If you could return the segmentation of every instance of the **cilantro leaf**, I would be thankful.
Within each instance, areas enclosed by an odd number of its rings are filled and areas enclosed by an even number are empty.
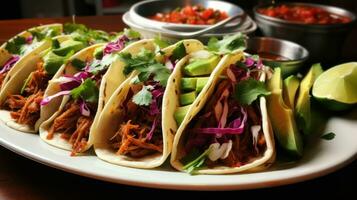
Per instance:
[[[148,91],[153,89],[153,86],[143,86],[143,88],[138,93],[134,95],[132,101],[136,104],[142,106],[149,106],[151,104],[152,100],[152,95],[150,91]]]
[[[110,35],[106,32],[99,30],[95,30],[87,28],[86,26],[82,24],[66,23],[63,28],[65,34],[70,34],[74,40],[82,42],[87,45],[104,42],[108,42],[110,39]]]
[[[50,38],[61,34],[61,31],[59,27],[47,27],[43,29],[38,29],[36,28],[32,30],[29,30],[29,31],[34,38],[38,41],[41,41],[46,38]]]
[[[170,45],[169,42],[164,40],[159,37],[154,37],[154,43],[158,46],[160,47],[158,48],[162,48],[161,49],[169,46]]]
[[[64,56],[60,56],[56,54],[51,51],[46,54],[43,58],[44,64],[43,66],[46,72],[51,75],[54,75],[58,70],[65,62],[68,58],[74,54],[74,52],[73,50],[68,53],[68,54]]]
[[[128,38],[133,39],[140,39],[141,35],[140,33],[131,29],[129,29],[125,28],[124,31],[124,36],[125,34]]]
[[[81,85],[71,91],[71,95],[73,99],[77,99],[81,98],[85,101],[87,102],[94,103],[98,102],[99,94],[99,90],[96,85],[95,81],[94,81],[89,78],[87,78]]]
[[[170,71],[167,67],[157,61],[156,61],[154,53],[148,50],[144,49],[141,49],[143,50],[134,57],[131,54],[127,53],[120,53],[119,55],[119,59],[120,59],[127,64],[124,68],[123,73],[126,75],[130,74],[131,72],[135,70],[139,72],[138,77],[141,83],[142,82],[147,81],[152,76],[154,81],[159,81],[162,86],[166,86],[168,78],[169,78],[171,72]]]
[[[118,59],[118,55],[116,54],[107,54],[100,60],[95,59],[89,66],[89,70],[88,71],[94,74],[96,74],[101,71],[108,68],[110,65]]]
[[[73,58],[75,59],[71,60],[71,65],[76,68],[76,69],[81,70],[85,67],[86,67],[86,62],[81,60],[77,58]]]
[[[53,49],[57,49],[60,48],[60,42],[56,39],[52,39],[52,47]]]
[[[183,166],[183,170],[192,175],[198,169],[203,166],[204,163],[207,157],[211,151],[211,148],[208,148],[200,155],[195,159],[192,161],[188,163]]]
[[[30,33],[31,33],[33,37],[37,39],[37,41],[42,41],[46,36],[46,34],[41,32],[42,31],[35,30],[34,31],[30,31]]]
[[[186,51],[185,44],[184,46],[183,42],[181,42],[177,44],[172,53],[170,60],[173,61],[179,60],[185,56],[187,54]]]
[[[237,84],[234,95],[237,100],[243,105],[249,105],[254,101],[260,96],[263,95],[265,96],[270,94],[270,93],[266,88],[265,84],[263,82],[256,80],[252,78],[248,78],[250,79],[244,80],[242,81]]]
[[[11,40],[6,43],[5,49],[12,54],[20,54],[21,50],[21,46],[26,44],[26,39],[25,37],[17,36],[15,38]]]
[[[89,30],[88,29],[85,25],[81,24],[67,23],[65,23],[63,27],[63,30],[65,34],[69,34],[76,31],[81,31],[85,32]]]
[[[228,36],[225,36],[222,40],[218,40],[218,39],[214,37],[210,38],[210,39],[207,45],[208,46],[208,50],[221,54],[231,53],[232,52],[236,50],[244,50],[246,47],[246,41],[245,43],[246,38],[247,37],[240,33],[237,34]]]
[[[167,67],[161,64],[155,69],[151,69],[154,70],[150,73],[155,73],[154,77],[154,81],[161,82],[159,83],[163,86],[166,86],[167,84],[167,82],[171,73],[169,69],[167,69]],[[156,72],[154,71],[157,70]]]
[[[334,139],[336,134],[332,132],[329,132],[329,133],[322,135],[321,138],[326,140],[330,140]]]

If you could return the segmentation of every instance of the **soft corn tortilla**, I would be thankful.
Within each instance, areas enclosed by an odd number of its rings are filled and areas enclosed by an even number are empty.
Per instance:
[[[215,68],[210,77],[208,82],[192,105],[177,131],[174,139],[172,152],[170,161],[172,166],[178,170],[183,171],[183,163],[180,162],[184,154],[184,141],[183,141],[185,129],[190,122],[199,112],[203,108],[207,101],[213,93],[218,82],[220,74],[228,67],[236,62],[244,59],[243,52],[238,51],[233,54],[230,54],[223,57],[220,65]],[[262,170],[270,166],[275,161],[275,151],[273,133],[268,117],[266,107],[266,101],[264,97],[260,97],[259,101],[261,110],[262,120],[262,128],[266,142],[267,148],[262,157],[257,158],[246,164],[240,167],[233,167],[220,166],[212,168],[206,168],[195,171],[198,174],[223,174],[236,173],[246,171],[253,171]],[[174,111],[178,108],[171,104],[171,109],[166,118],[169,118],[172,122],[174,119]],[[168,81],[171,89],[179,87],[179,81],[172,79]],[[265,81],[265,74],[262,74],[261,81]],[[175,105],[178,106],[178,96],[176,96],[176,101]]]
[[[5,78],[1,87],[1,91],[5,87],[6,83],[14,76],[17,71],[23,67],[28,65],[30,63],[34,56],[35,56],[45,49],[46,49],[51,45],[49,41],[45,40],[43,40],[34,46],[33,50],[28,52],[17,61],[7,74]],[[63,28],[62,24],[56,24],[51,24],[35,27],[28,30],[22,32],[18,34],[9,40],[10,41],[17,37],[18,36],[27,37],[31,35],[32,34],[28,31],[47,29],[45,28],[54,27],[59,27],[62,33],[63,29]],[[10,59],[10,58],[12,54],[10,53],[5,49],[6,43],[5,43],[0,46],[0,66],[3,66],[8,59]]]
[[[96,129],[95,128],[100,115],[103,108],[117,87],[128,78],[123,73],[123,71],[125,64],[122,60],[117,60],[109,66],[107,71],[104,75],[102,79],[101,84],[99,88],[99,98],[97,111],[95,115],[93,123],[90,130],[89,137],[86,147],[81,151],[83,152],[89,149],[92,145],[94,141],[93,133]],[[66,104],[69,100],[69,96],[65,96],[60,103],[59,108],[51,106],[54,104],[58,104],[58,100],[57,102],[51,101],[52,104],[48,104],[46,109],[42,109],[45,113],[47,109],[53,109],[57,110],[50,118],[41,124],[39,130],[41,138],[48,143],[59,148],[66,149],[64,150],[72,151],[72,145],[66,140],[60,137],[61,133],[55,133],[53,139],[47,139],[48,131],[50,127],[55,119],[61,112],[64,108]],[[144,48],[150,51],[155,51],[156,46],[152,40],[140,40],[129,45],[122,50],[122,52],[128,52],[132,54],[136,54],[140,52],[142,48]],[[82,50],[73,56],[70,60],[75,58],[83,60],[93,57],[93,53],[95,49],[104,45],[105,44],[97,44]],[[56,93],[60,91],[59,85],[56,83],[51,83],[48,88],[46,95],[51,95]],[[78,70],[71,68],[64,68],[60,71],[58,71],[55,78],[57,78],[65,74],[75,74]]]
[[[94,146],[95,152],[100,159],[115,164],[129,167],[140,168],[154,168],[162,165],[169,155],[172,148],[172,143],[174,135],[174,131],[170,132],[170,130],[174,130],[175,125],[173,122],[166,119],[166,112],[170,109],[172,104],[170,102],[173,98],[171,90],[165,89],[162,106],[162,122],[161,122],[163,138],[163,152],[139,158],[134,158],[123,155],[117,155],[115,151],[108,142],[111,137],[116,133],[120,119],[123,114],[121,107],[125,99],[130,88],[131,83],[131,79],[128,79],[115,91],[109,101],[104,108],[100,117],[96,131],[93,132],[95,141]],[[204,45],[197,40],[182,40],[188,54],[197,51],[204,49]],[[173,50],[177,44],[175,44],[162,50],[164,55],[157,54],[157,60],[160,62],[164,62],[163,58],[171,56]],[[182,60],[177,63],[175,68],[180,67]],[[134,73],[131,78],[135,77]]]

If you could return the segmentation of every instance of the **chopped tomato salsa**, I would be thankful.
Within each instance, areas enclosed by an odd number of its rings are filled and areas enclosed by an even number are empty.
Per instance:
[[[351,21],[351,18],[335,14],[321,8],[309,6],[298,6],[281,5],[277,6],[264,8],[259,9],[258,12],[265,15],[285,20],[294,22],[298,22],[308,24],[332,24],[347,23]]]
[[[203,25],[211,25],[228,18],[228,16],[226,12],[218,10],[216,10],[212,8],[204,8],[203,6],[199,5],[191,6],[189,5],[184,7],[175,9],[175,10],[165,13],[157,13],[153,16],[149,17],[152,19],[158,21],[174,23],[182,24]]]

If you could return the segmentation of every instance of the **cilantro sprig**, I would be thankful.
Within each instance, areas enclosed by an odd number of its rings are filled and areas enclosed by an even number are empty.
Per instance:
[[[200,155],[190,162],[189,162],[183,166],[183,170],[192,175],[193,174],[194,174],[196,170],[197,170],[203,166],[207,157],[210,153],[211,151],[211,147],[210,147],[207,149]]]
[[[270,93],[263,82],[256,80],[252,78],[249,78],[249,79],[241,81],[238,84],[235,88],[234,97],[238,100],[240,104],[245,105],[249,105],[254,101],[260,96],[263,96],[270,95]]]
[[[165,66],[161,63],[158,62],[155,58],[155,54],[149,50],[143,49],[142,48],[141,52],[134,56],[133,56],[129,53],[120,53],[119,55],[119,59],[120,59],[127,64],[126,65],[123,71],[124,75],[128,75],[135,70],[139,72],[138,76],[137,77],[140,82],[144,82],[148,80],[153,76],[153,80],[159,82],[162,86],[166,86],[168,78],[169,78],[170,74],[170,70]]]
[[[81,85],[76,88],[75,87],[72,91],[71,89],[71,95],[73,99],[77,99],[81,98],[85,101],[90,103],[94,103],[98,102],[99,96],[99,90],[97,86],[96,85],[95,81],[89,78],[87,78]]]
[[[232,53],[233,51],[240,50],[244,50],[246,47],[246,36],[240,33],[232,35],[228,36],[225,36],[222,40],[218,40],[218,39],[214,37],[210,38],[210,39],[207,45],[208,46],[208,50],[219,54],[223,54]]]
[[[149,106],[152,102],[152,95],[150,91],[155,88],[152,87],[154,86],[149,85],[147,86],[143,86],[143,88],[138,93],[133,96],[133,102],[138,105],[143,106]]]
[[[21,47],[26,44],[26,38],[24,37],[19,36],[15,37],[15,38],[11,40],[6,43],[5,49],[12,54],[19,54],[17,55],[21,54]]]

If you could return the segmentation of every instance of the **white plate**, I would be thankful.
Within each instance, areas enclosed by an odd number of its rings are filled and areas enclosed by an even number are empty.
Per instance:
[[[326,126],[326,132],[332,132],[336,133],[336,137],[332,140],[328,140],[319,139],[308,146],[307,150],[302,160],[294,163],[280,163],[271,168],[267,171],[247,174],[219,175],[201,175],[191,176],[185,173],[175,171],[167,164],[163,167],[156,169],[147,170],[127,168],[113,165],[100,160],[91,152],[84,156],[70,157],[68,152],[56,148],[48,145],[39,138],[38,135],[18,132],[7,127],[3,124],[0,124],[0,144],[5,147],[19,154],[31,159],[49,166],[69,172],[84,176],[111,182],[139,186],[158,188],[198,190],[222,190],[258,188],[283,185],[302,181],[318,177],[332,172],[340,168],[354,160],[357,156],[357,112],[353,112],[349,117],[337,117],[330,119]]]

